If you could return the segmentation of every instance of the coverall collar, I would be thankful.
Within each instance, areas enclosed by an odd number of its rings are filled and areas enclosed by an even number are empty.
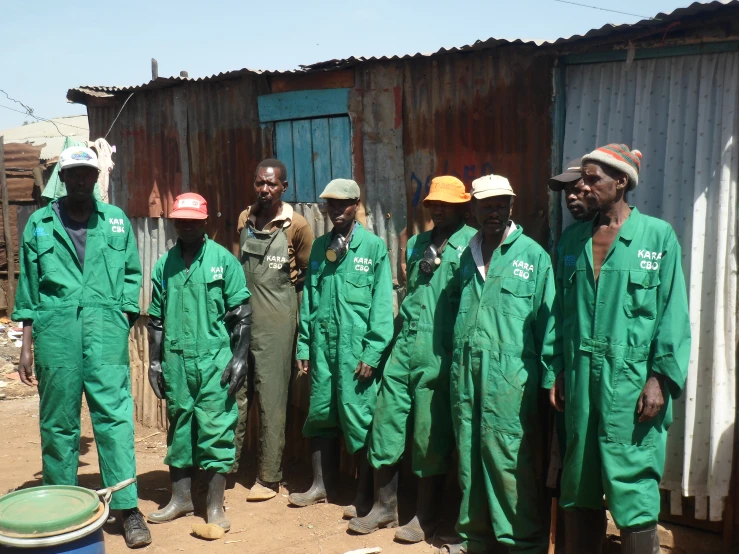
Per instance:
[[[73,254],[74,259],[77,261],[80,271],[84,271],[80,262],[73,244],[60,219],[54,213],[53,205],[60,202],[60,198],[42,208],[42,221],[46,221],[51,222],[54,230]],[[93,210],[90,215],[90,220],[95,216],[94,212],[98,213],[98,217],[105,218],[103,207],[101,203],[93,198]],[[86,228],[90,229],[96,227],[96,222],[91,225],[89,220]]]
[[[189,279],[195,271],[200,265],[204,256],[210,240],[207,234],[205,234],[203,243],[201,247],[194,258],[185,278],[185,282],[189,281]],[[184,257],[182,256],[181,245],[181,240],[178,238],[173,250],[174,252],[182,263],[183,269],[186,269],[184,263]]]
[[[367,232],[359,222],[355,220],[355,226],[352,235],[351,242],[349,246],[350,249],[356,251],[363,240],[364,236]]]
[[[465,229],[467,224],[463,221],[449,237],[447,242],[449,247],[456,249],[459,247],[466,247],[469,241],[466,238]],[[416,240],[416,247],[429,244],[431,243],[433,230],[419,234]]]

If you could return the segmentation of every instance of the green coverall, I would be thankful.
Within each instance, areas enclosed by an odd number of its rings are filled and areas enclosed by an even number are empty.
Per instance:
[[[413,427],[412,469],[419,478],[445,474],[451,467],[454,438],[452,427],[449,387],[449,370],[451,363],[453,344],[453,328],[459,304],[459,264],[462,253],[477,230],[463,224],[449,239],[441,255],[441,263],[431,276],[420,271],[419,264],[432,240],[432,230],[412,237],[407,244],[407,295],[400,308],[402,328],[394,344],[390,358],[384,369],[372,429],[368,453],[370,464],[377,469],[398,463],[405,449],[408,417],[412,417]]]
[[[381,374],[381,360],[393,337],[393,310],[391,270],[386,247],[381,239],[357,223],[346,256],[334,263],[326,261],[325,254],[332,237],[330,232],[315,240],[312,247],[301,307],[297,360],[310,360],[311,391],[309,412],[303,431],[304,436],[334,438],[341,429],[348,453],[354,453],[365,446],[377,402],[377,384]],[[361,380],[354,373],[359,360],[376,369],[372,378]]]
[[[454,356],[451,372],[451,391],[453,422],[459,455],[459,476],[463,497],[457,527],[470,552],[484,552],[493,547],[496,539],[514,552],[546,552],[547,539],[541,516],[543,502],[538,493],[540,478],[536,471],[535,455],[539,432],[537,407],[540,387],[550,388],[556,371],[550,364],[561,363],[561,355],[557,356],[552,311],[555,301],[555,282],[550,257],[536,242],[524,235],[518,226],[493,253],[485,281],[478,270],[470,248],[465,251],[460,262],[461,298],[454,331]]]
[[[659,484],[664,468],[667,431],[672,419],[671,399],[679,397],[685,382],[690,353],[690,326],[685,283],[681,266],[681,250],[674,232],[668,223],[642,214],[634,207],[604,260],[597,284],[594,279],[592,255],[592,222],[575,223],[559,248],[557,279],[564,349],[565,411],[567,442],[561,486],[561,506],[566,509],[602,509],[604,492],[618,528],[642,527],[656,523],[660,507]],[[646,422],[638,423],[637,402],[649,376],[656,373],[666,376],[665,405],[659,414]]]
[[[167,454],[163,463],[177,468],[198,467],[220,473],[228,472],[235,460],[234,432],[238,415],[235,397],[227,395],[228,383],[220,386],[221,375],[232,357],[229,332],[224,322],[224,315],[250,297],[240,263],[230,252],[207,237],[188,271],[185,267],[179,242],[156,262],[152,277],[152,296],[149,314],[164,321],[164,337],[162,366],[169,423]]]
[[[129,321],[125,313],[138,315],[141,272],[137,248],[129,220],[119,208],[96,201],[88,223],[84,263],[82,267],[71,240],[51,204],[38,210],[31,216],[23,234],[20,255],[21,271],[12,319],[33,321],[35,369],[39,384],[43,479],[46,485],[76,485],[79,459],[81,399],[84,391],[90,411],[103,485],[107,487],[136,476],[133,416],[128,349]],[[112,495],[111,509],[129,509],[138,507],[137,488],[134,484]]]

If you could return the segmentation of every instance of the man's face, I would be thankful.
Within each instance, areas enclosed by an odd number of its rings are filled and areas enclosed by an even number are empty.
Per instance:
[[[435,227],[444,229],[458,226],[462,220],[463,212],[461,207],[464,204],[455,204],[438,201],[430,201],[424,203],[424,207],[428,210]]]
[[[583,186],[588,188],[592,197],[588,204],[598,211],[602,211],[612,206],[623,194],[626,188],[628,181],[628,177],[624,174],[609,169],[605,170],[598,162],[592,162],[585,164],[582,168],[582,176]]]
[[[591,221],[599,211],[594,197],[590,188],[584,184],[584,180],[581,178],[577,180],[569,182],[564,186],[565,197],[568,209],[573,218],[578,221]]]
[[[351,224],[355,219],[359,203],[359,199],[346,199],[342,200],[338,199],[327,199],[327,208],[328,214],[334,226],[341,228],[348,224]]]
[[[473,203],[475,216],[480,227],[485,234],[499,234],[504,232],[512,213],[513,200],[513,196],[494,196],[479,200],[475,198]]]
[[[281,197],[288,185],[287,181],[283,181],[283,177],[279,168],[268,167],[258,168],[256,175],[254,185],[258,203],[263,208],[269,208],[281,202]]]
[[[174,219],[174,226],[178,236],[183,243],[188,245],[197,243],[202,241],[206,231],[207,219],[198,220],[194,219]]]
[[[99,171],[93,167],[85,166],[79,166],[61,170],[59,176],[61,181],[65,184],[67,191],[67,198],[74,203],[81,203],[90,199],[93,195],[95,185],[98,177]]]

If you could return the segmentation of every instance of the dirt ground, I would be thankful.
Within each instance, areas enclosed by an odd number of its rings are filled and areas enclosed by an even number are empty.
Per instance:
[[[218,541],[206,542],[191,535],[191,524],[203,522],[204,490],[195,491],[196,514],[165,525],[150,525],[154,542],[144,551],[166,553],[189,552],[228,553],[342,554],[355,549],[381,547],[383,553],[413,554],[432,553],[443,543],[453,539],[454,506],[445,506],[445,519],[433,544],[402,545],[393,541],[394,530],[383,530],[368,536],[349,535],[341,506],[323,504],[305,508],[291,508],[287,501],[288,492],[308,489],[311,477],[307,462],[287,461],[283,486],[277,498],[261,503],[246,503],[247,487],[254,482],[254,468],[248,465],[233,488],[226,492],[227,513],[232,524],[232,531]],[[41,462],[38,423],[38,398],[35,387],[27,387],[18,381],[16,370],[20,350],[3,330],[0,334],[0,432],[0,496],[15,489],[41,485]],[[167,468],[162,462],[166,451],[165,433],[136,425],[136,451],[141,511],[147,514],[166,504],[170,496]],[[725,553],[720,536],[683,527],[670,525],[659,528],[663,554]],[[87,408],[83,407],[79,475],[80,485],[94,489],[101,488],[96,449]],[[106,551],[111,554],[121,554],[129,552],[120,534],[120,525],[105,526]],[[401,482],[401,503],[400,519],[403,524],[411,518],[413,509],[412,484]],[[620,551],[618,532],[610,521],[605,553],[615,554]],[[340,504],[349,504],[353,495],[353,482],[343,482]]]

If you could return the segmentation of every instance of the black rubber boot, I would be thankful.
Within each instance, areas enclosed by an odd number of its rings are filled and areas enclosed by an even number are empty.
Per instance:
[[[348,526],[349,530],[361,534],[370,534],[382,528],[393,528],[398,526],[397,500],[398,478],[398,466],[384,466],[379,469],[374,470],[374,505],[367,516],[354,518],[350,521]]]
[[[148,517],[148,521],[154,523],[166,523],[180,517],[193,514],[194,510],[192,499],[192,482],[193,468],[178,468],[170,466],[169,470],[172,489],[172,495],[168,504],[161,510],[150,513]]]
[[[127,546],[132,549],[139,548],[149,545],[152,541],[151,535],[142,513],[136,508],[128,510],[123,510],[121,514],[124,534],[124,539]]]
[[[402,542],[415,543],[430,539],[438,526],[438,508],[442,498],[445,479],[445,475],[432,476],[418,480],[416,515],[409,523],[397,529],[395,533],[395,539]]]
[[[565,554],[581,554],[585,552],[592,554],[601,554],[607,526],[605,510],[568,510],[564,510],[565,534]]]
[[[358,453],[359,458],[358,479],[356,496],[351,505],[344,507],[343,516],[346,519],[351,519],[357,517],[365,517],[370,511],[373,504],[373,492],[372,475],[367,456],[367,449],[363,448]]]
[[[205,473],[207,479],[208,487],[206,501],[206,523],[218,525],[227,531],[230,531],[230,523],[225,514],[224,507],[224,496],[226,481],[226,473],[218,473],[212,470],[207,470]]]
[[[621,550],[622,554],[660,554],[660,547],[656,524],[653,526],[637,530],[621,529]]]
[[[327,487],[331,488],[336,470],[334,460],[336,453],[336,440],[324,438],[312,438],[311,442],[313,477],[313,482],[310,488],[305,493],[291,493],[288,498],[290,504],[300,507],[310,506],[314,504],[328,501]]]

